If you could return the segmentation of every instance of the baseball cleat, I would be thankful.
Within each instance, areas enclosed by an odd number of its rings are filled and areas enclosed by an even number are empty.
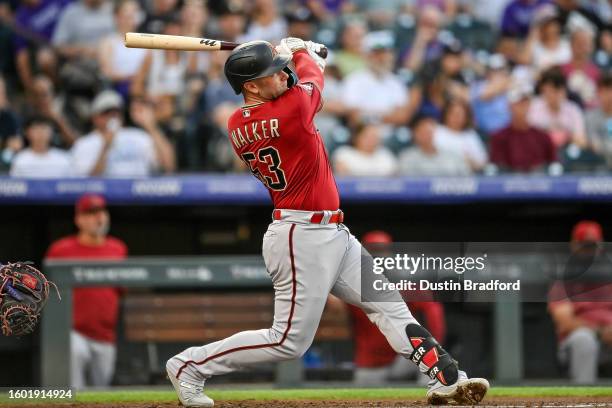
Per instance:
[[[178,379],[167,369],[168,378],[169,378],[179,398],[180,405],[190,408],[208,408],[214,406],[214,401],[203,393],[203,385],[195,384]]]
[[[456,383],[452,385],[446,386],[437,381],[431,386],[427,392],[427,403],[431,405],[474,405],[479,403],[485,396],[489,388],[489,382],[483,378],[468,378],[465,372],[459,370],[459,377]]]

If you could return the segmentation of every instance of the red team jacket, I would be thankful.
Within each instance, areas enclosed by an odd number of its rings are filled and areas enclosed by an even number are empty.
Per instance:
[[[252,172],[268,189],[275,208],[314,211],[339,209],[339,196],[328,157],[322,140],[313,122],[313,118],[322,105],[323,73],[304,49],[293,54],[293,61],[300,82],[288,90],[281,96],[271,101],[243,107],[235,111],[228,121],[229,139],[237,155],[242,159]]]
[[[73,289],[73,328],[81,334],[94,340],[113,343],[116,338],[116,327],[118,319],[120,289],[111,287],[86,287]],[[94,247],[80,244],[75,235],[58,240],[51,245],[46,255],[46,259],[94,259],[98,260],[107,259],[121,260],[125,258],[127,254],[126,245],[118,239],[109,236],[103,245]]]

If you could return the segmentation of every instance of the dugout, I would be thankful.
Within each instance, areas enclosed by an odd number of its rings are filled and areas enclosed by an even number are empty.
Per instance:
[[[134,256],[191,255],[260,255],[261,239],[270,218],[271,208],[265,192],[252,185],[250,178],[237,176],[194,177],[147,180],[98,181],[43,182],[0,180],[2,231],[0,235],[0,260],[32,260],[38,264],[50,242],[74,231],[72,201],[83,191],[98,191],[106,195],[110,205],[112,234],[122,238]],[[612,214],[609,210],[612,197],[612,177],[575,177],[547,178],[499,177],[482,179],[425,180],[395,179],[387,181],[346,179],[339,181],[347,224],[357,237],[372,229],[385,229],[398,241],[528,241],[567,242],[573,224],[582,219],[594,219],[602,224],[605,236],[612,233]],[[492,376],[493,351],[491,344],[491,304],[446,304],[449,349],[474,376]],[[526,303],[521,310],[523,349],[529,349],[522,362],[526,379],[561,379],[562,372],[555,362],[555,339],[545,303]],[[40,381],[38,363],[40,346],[38,335],[33,335],[19,340],[0,338],[0,365],[12,367],[10,373],[4,370],[0,374],[0,385],[37,385]]]

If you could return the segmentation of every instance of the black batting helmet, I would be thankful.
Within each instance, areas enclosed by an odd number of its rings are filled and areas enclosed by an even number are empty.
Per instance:
[[[287,66],[291,60],[291,56],[276,53],[272,45],[266,41],[252,41],[240,45],[233,50],[226,62],[224,68],[224,72],[228,80],[236,94],[240,94],[244,83],[251,80],[271,75],[282,70],[289,74],[288,87],[294,85],[297,80],[295,73]]]

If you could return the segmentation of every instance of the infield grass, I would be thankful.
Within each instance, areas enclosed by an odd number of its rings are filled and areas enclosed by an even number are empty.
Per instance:
[[[221,401],[256,400],[325,400],[329,401],[338,400],[362,400],[423,399],[426,391],[422,388],[377,388],[371,389],[347,388],[345,389],[278,389],[244,390],[208,390],[207,394],[213,399]],[[581,397],[612,396],[612,387],[494,387],[489,392],[489,396],[526,398],[533,397]],[[177,401],[174,391],[152,390],[143,390],[141,391],[90,391],[77,393],[75,399],[69,402],[96,403],[121,403],[156,402],[160,403]],[[15,404],[16,400],[9,400],[5,394],[0,394],[0,404],[10,402]],[[33,400],[23,401],[32,404]],[[46,401],[39,400],[42,405]],[[52,402],[62,402],[56,400]]]

